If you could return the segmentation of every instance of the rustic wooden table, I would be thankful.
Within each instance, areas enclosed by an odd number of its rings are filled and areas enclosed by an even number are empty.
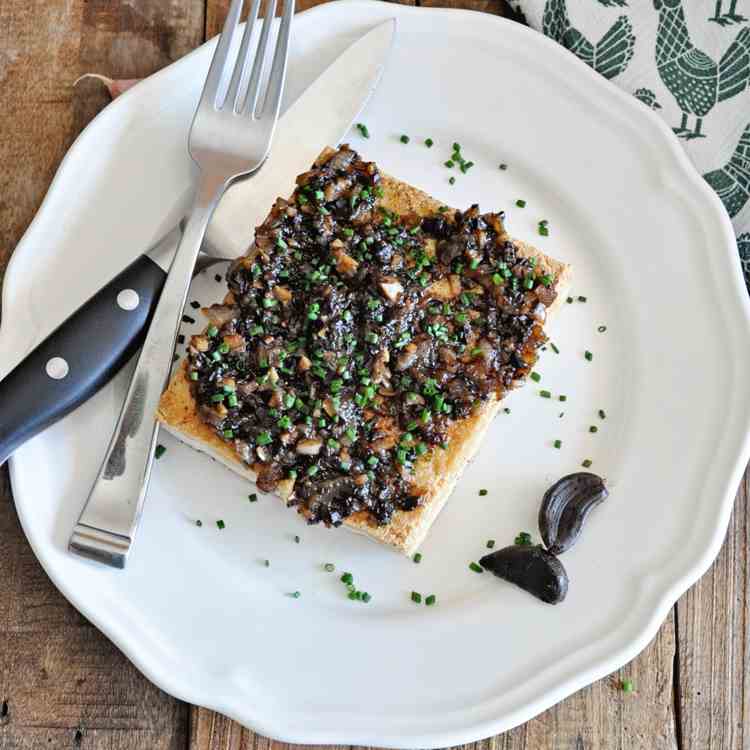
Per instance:
[[[182,703],[151,685],[112,644],[68,604],[48,580],[26,542],[14,510],[7,470],[0,468],[0,750],[79,748],[118,750],[232,750],[283,747],[207,710]],[[59,162],[76,135],[109,99],[94,82],[72,85],[81,73],[95,71],[119,78],[143,77],[175,60],[221,30],[227,0],[1,0],[0,13],[0,278],[14,247],[36,211]],[[739,490],[725,545],[715,565],[676,605],[651,645],[627,667],[573,696],[524,725],[476,747],[539,750],[599,748],[624,749],[739,750],[750,747],[750,569],[748,563],[748,477],[747,473]],[[509,15],[501,0],[416,0],[417,5],[450,5]],[[618,687],[621,679],[632,679],[636,692],[625,695]],[[320,0],[298,0],[300,11]]]

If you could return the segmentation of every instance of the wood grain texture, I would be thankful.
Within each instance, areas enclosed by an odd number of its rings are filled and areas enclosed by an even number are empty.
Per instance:
[[[746,473],[740,488],[724,545],[714,565],[677,603],[677,619],[679,626],[678,672],[679,680],[677,695],[682,728],[682,749],[690,750],[741,750],[750,747],[750,655],[748,647],[750,640],[750,568],[748,560],[748,545],[750,541],[750,475]]]
[[[159,691],[135,670],[111,643],[64,601],[48,580],[26,542],[13,509],[6,469],[0,469],[0,750],[76,749],[122,750],[293,750],[291,746],[264,738],[209,710],[185,705]],[[750,684],[748,554],[750,481],[745,475],[725,546],[712,570],[683,597],[651,645],[625,669],[576,694],[522,726],[500,736],[466,746],[466,750],[737,750],[750,746]],[[0,0],[0,86],[4,101],[0,113],[0,187],[0,280],[7,258],[34,214],[60,159],[77,133],[109,99],[101,87],[90,80],[73,89],[72,82],[83,72],[99,72],[118,78],[140,77],[162,67],[220,30],[229,0]],[[468,8],[485,12],[508,14],[502,0],[410,0],[410,4]],[[627,696],[618,687],[626,676],[637,688]],[[298,10],[314,6],[319,0],[298,0]]]

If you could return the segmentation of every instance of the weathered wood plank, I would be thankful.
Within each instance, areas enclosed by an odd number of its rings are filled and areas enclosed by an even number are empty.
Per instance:
[[[148,74],[188,51],[202,40],[204,0],[159,2],[132,0],[126,4],[96,0],[51,0],[37,4],[13,0],[0,3],[0,86],[4,92],[0,114],[0,212],[0,277],[12,250],[39,205],[59,161],[82,126],[109,100],[97,84],[85,83],[74,90],[73,83],[82,72],[96,71],[116,77],[137,77]],[[184,750],[188,741],[188,708],[150,684],[103,635],[69,606],[42,571],[22,533],[12,503],[6,468],[0,469],[0,749],[27,750],[42,748],[106,748],[110,750]]]
[[[683,750],[739,750],[750,747],[750,651],[748,644],[750,637],[750,567],[748,553],[750,538],[750,474],[746,473],[738,493],[726,540],[714,565],[698,583],[682,597],[677,606],[677,617],[679,632],[678,668],[679,678],[678,702],[681,721]]]

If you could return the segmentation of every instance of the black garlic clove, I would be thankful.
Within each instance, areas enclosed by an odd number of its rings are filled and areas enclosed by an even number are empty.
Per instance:
[[[590,512],[608,496],[608,491],[602,478],[592,473],[578,472],[561,478],[548,489],[543,498],[539,514],[539,529],[545,545],[551,553],[558,555],[571,548],[577,540],[582,530],[584,523]]]
[[[546,603],[555,604],[562,602],[567,594],[569,581],[567,573],[561,562],[552,554],[539,545],[535,546],[512,545],[482,557],[479,562],[481,566],[501,578],[515,584]]]

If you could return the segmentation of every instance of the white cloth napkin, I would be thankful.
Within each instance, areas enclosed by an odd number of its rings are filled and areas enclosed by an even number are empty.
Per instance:
[[[733,221],[746,284],[750,291],[750,0],[508,0],[529,25],[557,41],[590,66],[658,112],[679,137],[693,164],[718,194]]]

